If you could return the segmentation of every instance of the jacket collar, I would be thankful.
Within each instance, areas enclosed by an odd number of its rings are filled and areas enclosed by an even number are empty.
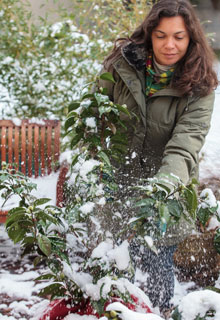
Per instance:
[[[145,46],[142,44],[136,44],[132,42],[127,43],[122,49],[122,55],[131,66],[136,67],[134,68],[138,71],[143,71],[146,65],[147,52]]]

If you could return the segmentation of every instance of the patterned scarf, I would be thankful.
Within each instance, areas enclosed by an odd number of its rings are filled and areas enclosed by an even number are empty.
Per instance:
[[[146,66],[146,94],[147,96],[151,96],[157,91],[167,87],[169,84],[174,71],[174,68],[172,68],[165,72],[159,74],[154,71],[153,69],[152,58],[152,54],[150,54],[147,59]]]

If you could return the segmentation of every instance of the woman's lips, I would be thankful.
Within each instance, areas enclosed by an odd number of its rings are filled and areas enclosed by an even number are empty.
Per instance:
[[[165,54],[163,55],[167,58],[173,58],[177,55],[175,54]]]

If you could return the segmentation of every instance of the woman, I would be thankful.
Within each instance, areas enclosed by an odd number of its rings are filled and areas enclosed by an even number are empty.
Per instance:
[[[153,7],[143,22],[133,33],[131,37],[118,39],[111,54],[104,60],[104,70],[112,73],[116,83],[112,83],[101,80],[100,86],[107,88],[109,96],[115,103],[126,104],[130,112],[138,116],[127,120],[130,160],[121,170],[122,181],[125,174],[129,183],[134,183],[141,178],[164,174],[178,176],[185,185],[194,177],[198,177],[198,170],[199,154],[210,126],[210,122],[214,101],[214,91],[218,83],[216,74],[213,69],[214,55],[208,44],[198,19],[190,2],[186,0],[160,0]],[[158,256],[145,249],[142,253],[142,261],[149,276],[145,287],[154,306],[158,305],[162,311],[170,307],[169,302],[173,295],[174,279],[172,267],[172,257],[174,250],[174,245],[187,234],[181,225],[178,229],[177,234],[173,235],[170,229],[168,236],[172,241],[167,242],[160,247]],[[136,249],[140,250],[137,245]]]

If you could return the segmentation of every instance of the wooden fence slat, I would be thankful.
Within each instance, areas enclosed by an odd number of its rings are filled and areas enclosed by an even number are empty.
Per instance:
[[[14,162],[16,165],[15,170],[17,171],[19,168],[19,140],[21,139],[19,139],[21,131],[19,127],[15,126],[14,131]]]
[[[39,126],[36,126],[35,124],[34,129],[34,163],[35,177],[36,179],[39,175]]]
[[[32,160],[33,160],[32,158],[33,154],[32,150],[33,146],[32,142],[33,136],[32,132],[33,128],[31,124],[29,124],[28,127],[28,153],[27,151],[28,155],[27,161],[28,167],[28,175],[30,178],[33,174],[32,173]]]
[[[59,160],[60,150],[60,121],[56,127],[55,125],[54,132],[54,159],[56,166],[58,161]]]
[[[47,126],[47,171],[48,175],[51,174],[52,170],[51,164],[52,162],[52,150],[51,146],[52,136],[52,128],[51,126]]]
[[[14,165],[12,165],[14,161],[12,160],[14,160],[13,157],[13,127],[8,127],[8,136],[7,134],[8,142],[8,163],[10,164],[9,167],[11,170],[13,166]]]
[[[40,148],[41,152],[40,150],[41,158],[41,175],[44,176],[46,171],[45,170],[45,127],[41,127],[41,135]]]
[[[21,172],[24,174],[26,174],[26,127],[25,122],[22,122],[21,131]]]
[[[6,126],[2,127],[1,138],[1,161],[5,161],[6,163],[6,127],[4,127]]]

